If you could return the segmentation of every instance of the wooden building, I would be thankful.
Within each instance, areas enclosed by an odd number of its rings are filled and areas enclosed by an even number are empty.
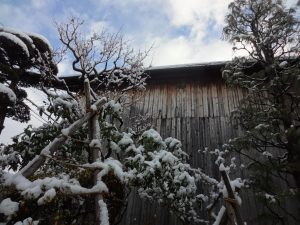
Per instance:
[[[149,118],[152,127],[156,129],[160,133],[163,138],[174,137],[178,139],[182,142],[183,148],[190,156],[190,162],[193,167],[201,168],[210,175],[216,178],[220,177],[219,170],[211,156],[202,154],[197,150],[207,147],[211,149],[219,148],[231,138],[236,137],[239,132],[232,125],[230,121],[230,113],[238,106],[240,101],[245,93],[240,89],[228,87],[222,77],[221,69],[225,66],[225,62],[159,67],[150,68],[145,71],[149,75],[146,91],[133,96],[133,103],[126,113],[128,117],[125,121],[125,126],[130,125],[130,118],[134,118],[139,115]],[[166,209],[147,200],[141,200],[134,189],[129,195],[127,208],[119,224],[124,225],[183,225],[180,221]],[[262,225],[266,223],[257,221],[257,216],[262,208],[255,199],[252,192],[243,189],[241,213],[244,220],[249,224]],[[71,79],[67,79],[67,82],[71,87],[79,81]],[[200,213],[207,219],[207,213],[205,208]],[[287,208],[294,208],[291,205]]]
[[[227,141],[236,135],[236,131],[232,127],[229,120],[230,112],[236,108],[243,96],[242,90],[227,87],[222,77],[221,72],[224,62],[216,63],[151,68],[146,71],[149,76],[147,83],[147,90],[136,97],[137,101],[130,109],[129,117],[132,118],[138,115],[142,115],[150,117],[151,124],[161,135],[164,138],[171,136],[181,140],[184,149],[190,156],[190,162],[193,167],[199,167],[215,177],[220,177],[218,167],[214,164],[214,160],[208,156],[198,152],[199,149],[203,149],[208,146],[213,149],[219,148]],[[125,225],[178,225],[182,223],[171,214],[168,210],[146,200],[141,200],[134,191],[130,195],[126,212],[120,224]],[[247,212],[247,219],[255,218],[255,208],[252,212]],[[243,203],[247,209],[249,205],[254,203],[246,199]],[[204,210],[200,213],[207,214]]]

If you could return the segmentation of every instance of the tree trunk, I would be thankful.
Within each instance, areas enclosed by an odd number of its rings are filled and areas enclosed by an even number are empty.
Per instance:
[[[4,123],[6,116],[8,108],[8,105],[4,103],[1,99],[1,95],[0,97],[0,136],[1,134],[1,133],[4,128]]]
[[[300,186],[300,152],[298,144],[300,142],[297,134],[297,129],[295,129],[296,131],[293,132],[296,134],[291,134],[287,136],[288,144],[287,148],[288,152],[288,159],[287,157],[288,164],[288,168],[289,170],[292,174],[295,180],[298,189]]]
[[[243,225],[244,223],[241,216],[240,211],[237,205],[232,205],[230,206],[232,207],[228,208],[230,204],[229,203],[224,205],[226,205],[227,214],[228,216],[228,220],[229,224],[234,224],[234,218],[231,217],[234,216],[235,216],[236,222],[237,225]],[[228,177],[226,172],[224,171],[220,171],[222,179],[223,179],[224,183],[225,186],[228,193],[228,197],[235,200],[234,192],[233,191]],[[230,210],[231,212],[228,211]]]
[[[4,127],[4,122],[7,115],[8,110],[8,106],[12,106],[12,104],[6,95],[2,93],[0,93],[0,136]],[[9,86],[10,89],[15,90],[17,86],[18,82],[18,80],[12,80],[10,85]]]
[[[97,119],[97,114],[96,114],[88,120],[88,127],[89,131],[88,135],[90,141],[94,139],[97,139],[97,131],[96,127]],[[95,216],[94,215],[95,221],[94,225],[98,225],[102,222],[101,221],[100,215],[101,211],[99,203],[100,200],[103,200],[103,196],[100,194],[96,194],[94,198]],[[84,88],[86,99],[86,109],[87,113],[90,110],[91,106],[91,99],[90,86],[89,81],[84,81]],[[89,162],[91,163],[95,162],[98,158],[98,154],[100,149],[94,147],[90,147],[89,154]],[[95,171],[93,177],[93,184],[96,185],[97,183],[97,178],[99,171]]]

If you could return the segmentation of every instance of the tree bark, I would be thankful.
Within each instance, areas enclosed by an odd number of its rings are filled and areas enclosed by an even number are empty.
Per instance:
[[[97,128],[96,130],[97,122],[97,114],[93,116],[88,120],[89,140],[97,139]],[[103,196],[100,194],[96,194],[94,198],[95,214],[95,225],[99,225],[101,223],[100,212],[101,214],[101,209],[99,203],[100,200],[103,200]],[[87,113],[90,110],[91,106],[91,98],[90,85],[88,80],[84,80],[84,88],[86,99],[86,109]],[[89,152],[89,159],[90,163],[94,162],[99,158],[98,154],[100,149],[99,149],[95,147],[90,147]],[[95,186],[97,183],[97,177],[99,172],[97,169],[94,173],[93,178],[93,182]]]
[[[292,174],[298,188],[300,187],[300,153],[299,149],[300,147],[298,143],[299,143],[299,138],[297,134],[297,130],[296,128],[294,132],[293,130],[293,134],[287,135],[287,139],[288,143],[287,146],[288,156],[287,160],[288,164],[288,169]]]
[[[221,175],[223,180],[228,193],[228,197],[231,199],[235,199],[235,197],[232,189],[230,183],[229,179],[226,172],[224,171],[220,171]],[[235,205],[231,204],[233,205],[231,205],[234,211],[235,216],[237,224],[238,225],[244,225],[240,212],[239,208]],[[229,213],[228,216],[229,217],[230,217]],[[228,207],[227,210],[229,210]]]
[[[8,107],[14,105],[8,99],[8,98],[5,94],[1,93],[0,94],[0,136],[4,127],[4,122],[7,115],[8,109]],[[9,86],[10,89],[15,90],[17,86],[18,82],[18,75],[16,79],[16,77],[13,79],[12,80]]]
[[[4,123],[6,116],[8,108],[8,105],[4,103],[1,99],[1,95],[0,97],[0,134],[1,136],[2,131],[4,128]]]

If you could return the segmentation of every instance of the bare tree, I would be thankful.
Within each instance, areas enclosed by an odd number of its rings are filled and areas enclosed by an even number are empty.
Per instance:
[[[111,89],[113,84],[118,87],[126,86],[125,90],[132,88],[144,88],[145,82],[145,77],[142,77],[143,71],[143,60],[147,57],[149,50],[142,52],[136,52],[128,46],[128,43],[124,39],[121,34],[117,33],[111,34],[105,30],[99,33],[93,33],[88,36],[84,35],[80,29],[83,22],[79,19],[75,18],[71,18],[69,23],[57,23],[58,30],[60,39],[64,46],[62,52],[66,52],[69,51],[74,59],[72,63],[73,70],[80,73],[82,80],[90,76],[94,78],[90,81],[95,85],[94,92],[101,88],[109,87]]]

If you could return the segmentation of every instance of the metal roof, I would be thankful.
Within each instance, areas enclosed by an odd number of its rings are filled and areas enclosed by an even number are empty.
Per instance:
[[[145,73],[149,75],[148,82],[165,81],[171,82],[172,80],[175,82],[178,80],[188,80],[190,79],[195,80],[212,81],[221,80],[222,78],[221,71],[227,62],[223,61],[221,62],[214,62],[194,64],[188,64],[174,65],[166,66],[152,67],[145,69]]]
[[[204,67],[215,66],[222,66],[231,61],[215,61],[213,62],[196,63],[188,64],[181,64],[171,65],[159,66],[149,67],[146,69],[147,71],[160,70],[178,69],[198,68]]]

